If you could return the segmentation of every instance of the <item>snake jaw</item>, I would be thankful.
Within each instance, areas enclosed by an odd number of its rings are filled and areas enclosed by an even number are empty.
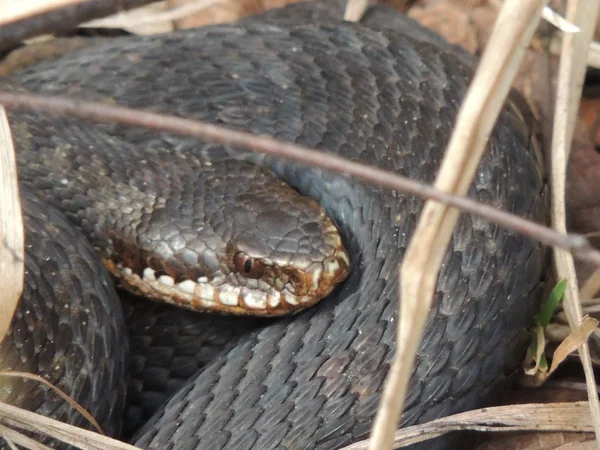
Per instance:
[[[265,274],[260,279],[246,278],[242,274],[232,271],[212,277],[201,277],[196,280],[188,280],[176,281],[172,276],[165,275],[147,266],[140,275],[131,269],[111,260],[104,260],[104,263],[111,273],[121,280],[122,286],[134,293],[189,309],[227,314],[263,316],[279,316],[294,313],[313,305],[329,294],[337,284],[345,279],[349,272],[349,258],[342,245],[334,251],[333,255],[313,264],[303,271],[294,266],[282,269],[270,259],[264,259],[259,262],[265,267]]]

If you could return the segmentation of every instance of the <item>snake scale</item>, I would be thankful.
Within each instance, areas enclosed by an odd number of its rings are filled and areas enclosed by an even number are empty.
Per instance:
[[[151,416],[130,440],[141,447],[155,449],[335,449],[367,436],[380,401],[383,383],[394,351],[397,305],[398,268],[423,204],[419,199],[301,164],[177,136],[122,126],[91,124],[29,112],[9,112],[15,138],[26,222],[27,288],[0,354],[3,368],[50,371],[47,377],[91,411],[108,433],[117,437],[122,430]],[[342,23],[337,2],[292,5],[229,25],[218,25],[154,36],[117,38],[25,70],[0,83],[17,83],[30,91],[69,95],[188,116],[317,148],[429,183],[433,181],[473,71],[473,61],[462,52],[400,14],[381,6],[371,7],[361,24]],[[311,308],[284,318],[258,319],[211,316],[139,300],[125,301],[133,354],[129,357],[125,322],[107,271],[92,260],[92,248],[80,234],[105,221],[111,202],[123,203],[127,215],[141,200],[125,189],[117,200],[102,196],[114,185],[139,187],[139,176],[148,180],[148,196],[167,186],[182,186],[178,192],[194,192],[195,161],[209,160],[224,185],[263,197],[245,177],[253,168],[235,171],[217,163],[223,159],[266,168],[299,192],[317,201],[338,228],[350,259],[350,275],[334,292]],[[523,358],[526,333],[540,300],[546,251],[537,243],[470,215],[461,215],[440,273],[434,302],[412,376],[402,426],[489,404],[507,386]],[[526,112],[509,99],[495,127],[469,196],[542,223],[547,216],[541,160],[534,150]],[[37,384],[12,380],[2,385],[9,401],[82,426],[86,422]],[[427,443],[425,449],[449,446],[448,438]],[[154,176],[182,165],[181,176]],[[167,211],[175,223],[182,215],[176,206]],[[125,365],[133,365],[133,382],[129,383]],[[62,214],[75,222],[77,229],[70,229]],[[223,185],[204,193],[221,195]]]

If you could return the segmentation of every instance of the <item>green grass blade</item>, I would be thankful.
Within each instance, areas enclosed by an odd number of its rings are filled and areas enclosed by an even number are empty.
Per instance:
[[[548,298],[544,303],[541,308],[539,313],[536,318],[537,322],[544,328],[549,324],[554,312],[562,300],[566,289],[566,280],[561,280],[553,289]]]

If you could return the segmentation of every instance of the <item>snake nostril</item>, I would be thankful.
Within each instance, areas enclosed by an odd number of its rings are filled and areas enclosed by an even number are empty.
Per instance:
[[[302,281],[299,275],[293,272],[289,272],[291,273],[288,273],[288,284],[291,284],[292,288],[295,293],[302,291]]]

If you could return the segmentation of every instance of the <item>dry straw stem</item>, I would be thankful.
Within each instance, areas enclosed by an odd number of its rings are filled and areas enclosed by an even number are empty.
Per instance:
[[[15,445],[19,445],[25,449],[36,450],[54,450],[52,448],[42,444],[31,438],[17,431],[7,427],[0,425],[0,444],[3,437],[11,449],[19,450],[20,449]]]
[[[95,27],[120,28],[133,31],[137,34],[150,34],[156,32],[156,25],[160,31],[167,28],[174,29],[173,22],[188,17],[214,5],[221,2],[223,0],[194,0],[172,8],[168,8],[167,2],[162,2],[151,6],[156,8],[149,9],[147,14],[141,14],[142,8],[120,13],[109,17],[98,19],[82,24],[83,27]]]
[[[579,33],[564,34],[559,69],[555,113],[553,128],[551,165],[552,169],[551,179],[552,185],[552,221],[554,229],[561,232],[566,231],[565,186],[567,163],[585,74],[587,67],[587,58],[581,58],[581,55],[587,53],[595,28],[599,4],[598,0],[571,0],[568,4],[566,19],[580,29]],[[574,261],[571,255],[559,248],[554,248],[554,260],[558,278],[567,280],[564,305],[570,327],[575,330],[582,318]],[[596,389],[589,349],[587,343],[581,346],[579,353],[585,373],[596,438],[600,449],[600,406]]]
[[[435,184],[435,188],[464,197],[471,184],[489,136],[507,95],[525,50],[539,22],[546,2],[542,0],[507,0],[501,9],[490,39],[458,116],[456,125]],[[440,267],[460,211],[445,205],[428,201],[425,205],[418,224],[400,269],[400,296],[402,300],[399,311],[396,354],[387,378],[381,405],[377,414],[369,449],[376,450],[391,448],[394,434],[402,409],[416,352],[433,298]]]
[[[403,428],[394,433],[393,448],[399,448],[438,437],[449,432],[464,430],[470,430],[484,432],[548,431],[577,432],[589,432],[593,430],[592,420],[587,402],[557,403],[512,405],[480,409],[445,417],[423,424]],[[340,450],[367,450],[370,440],[364,440],[347,446]]]
[[[20,408],[0,402],[0,426],[9,427],[13,430],[21,430],[54,437],[79,448],[86,450],[139,450],[139,448],[119,441],[94,432],[86,430],[54,420],[38,414],[30,412]],[[15,439],[11,434],[11,439]]]
[[[361,19],[369,4],[369,0],[348,0],[345,11],[344,16],[344,20],[353,22],[357,22]]]
[[[1,343],[10,326],[11,321],[23,289],[24,259],[24,235],[19,192],[13,146],[7,116],[4,109],[0,107],[0,285],[2,289],[2,295],[0,295],[0,341]]]

